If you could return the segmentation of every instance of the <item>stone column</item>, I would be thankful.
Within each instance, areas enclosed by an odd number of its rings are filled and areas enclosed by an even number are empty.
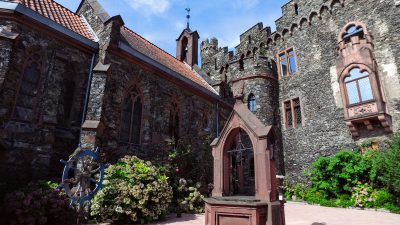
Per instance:
[[[14,42],[14,41],[19,35],[20,34],[11,31],[6,28],[2,27],[0,27],[0,90],[2,89],[3,83],[8,70],[11,59],[11,55]]]
[[[98,145],[98,139],[102,134],[104,129],[104,125],[101,121],[102,114],[102,110],[104,105],[104,98],[106,85],[110,64],[105,65],[100,62],[94,67],[93,74],[90,90],[90,94],[89,99],[85,121],[82,126],[82,129],[80,137],[81,147],[85,149],[91,149]]]

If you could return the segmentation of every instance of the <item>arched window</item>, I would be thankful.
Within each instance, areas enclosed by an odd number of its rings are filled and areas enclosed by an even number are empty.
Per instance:
[[[351,41],[351,37],[356,36],[357,36],[361,39],[364,39],[364,35],[363,28],[361,26],[351,25],[346,29],[346,32],[344,33],[343,40],[347,43]]]
[[[256,112],[257,109],[256,98],[254,95],[255,94],[249,94],[248,99],[248,109],[252,112]]]
[[[122,108],[121,131],[120,137],[122,142],[138,145],[140,144],[141,123],[142,115],[142,100],[139,94],[139,92],[136,85],[129,90],[124,99]]]
[[[179,124],[180,126],[179,109],[178,104],[176,101],[172,101],[174,102],[171,102],[170,110],[169,123],[169,137],[174,140],[176,146],[178,139],[179,141]]]
[[[239,63],[240,68],[238,69],[243,70],[244,70],[244,54],[242,54],[240,58]]]
[[[366,71],[360,72],[362,71],[358,68],[353,68],[349,73],[349,75],[344,78],[344,81],[346,89],[348,102],[349,105],[361,103],[373,100],[374,99],[369,76],[369,73]]]
[[[295,14],[298,15],[299,13],[299,7],[297,3],[294,5]]]
[[[181,54],[181,60],[183,61],[187,61],[188,44],[188,38],[184,37],[182,40],[182,44],[181,49],[182,53]]]
[[[18,93],[17,95],[15,108],[14,111],[14,115],[16,119],[29,122],[33,121],[34,117],[34,111],[38,93],[38,89],[40,77],[40,69],[41,65],[40,58],[41,58],[38,54],[34,54],[28,61],[28,63],[23,72]]]
[[[82,121],[76,119],[73,110],[74,102],[76,91],[76,83],[74,77],[76,73],[74,72],[72,64],[68,64],[64,67],[65,71],[62,75],[62,82],[60,88],[60,92],[58,108],[57,120],[60,125],[66,125],[64,126],[73,125],[78,125]]]

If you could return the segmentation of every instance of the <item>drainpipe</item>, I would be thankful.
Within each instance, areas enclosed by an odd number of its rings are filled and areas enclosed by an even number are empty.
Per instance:
[[[216,109],[216,130],[217,138],[220,136],[219,131],[219,103],[217,100]]]
[[[89,101],[90,89],[92,81],[93,74],[93,70],[95,61],[96,55],[97,54],[93,53],[89,71],[88,78],[86,94],[85,99],[83,112],[81,120],[80,133],[82,133],[82,126],[85,121],[86,116],[87,114],[87,110]]]

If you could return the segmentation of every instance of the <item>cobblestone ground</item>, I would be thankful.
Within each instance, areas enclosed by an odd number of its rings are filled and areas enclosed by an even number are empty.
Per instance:
[[[383,212],[375,211],[351,209],[332,208],[288,202],[285,207],[286,215],[286,225],[400,225],[400,215]],[[189,215],[185,214],[180,218],[175,218],[175,215],[171,215],[169,220],[163,222],[153,224],[155,225],[205,225],[204,215],[200,214],[198,215]]]

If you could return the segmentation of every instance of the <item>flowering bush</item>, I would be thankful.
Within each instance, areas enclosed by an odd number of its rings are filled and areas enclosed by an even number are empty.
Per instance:
[[[118,222],[135,222],[146,223],[158,219],[166,213],[172,198],[172,190],[168,183],[167,176],[163,175],[159,170],[149,162],[144,161],[134,156],[124,156],[117,164],[113,165],[106,169],[104,182],[105,186],[97,193],[92,202],[91,215],[102,220],[112,220]]]
[[[374,206],[374,202],[375,200],[373,196],[375,191],[374,190],[370,185],[366,184],[359,183],[354,189],[353,191],[352,198],[353,199],[355,203],[354,203],[356,207],[365,208],[369,208]]]
[[[200,213],[204,212],[204,207],[203,196],[200,192],[199,189],[201,185],[200,183],[195,183],[197,184],[193,185],[191,180],[186,181],[185,179],[181,178],[177,187],[173,188],[175,189],[175,195],[177,198],[177,203],[179,208],[178,212],[185,212]]]
[[[4,203],[1,208],[5,214],[3,218],[8,225],[30,225],[59,224],[63,225],[72,224],[75,219],[75,215],[73,210],[69,208],[69,201],[65,193],[55,189],[54,188],[58,185],[50,182],[40,182],[35,184],[31,183],[25,188],[6,195],[4,199]]]

